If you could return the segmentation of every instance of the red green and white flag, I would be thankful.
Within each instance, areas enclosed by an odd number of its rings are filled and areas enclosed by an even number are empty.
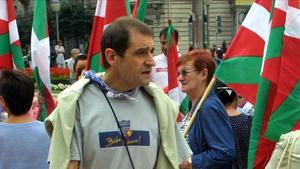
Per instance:
[[[132,12],[132,18],[136,18],[141,21],[144,21],[147,9],[147,6],[148,0],[136,0],[136,2],[134,8]]]
[[[253,104],[255,104],[256,100],[257,87],[259,76],[261,71],[261,67],[264,53],[265,43],[268,38],[270,27],[270,15],[272,4],[272,0],[255,0],[250,9],[246,17],[234,38],[225,55],[224,59],[218,67],[215,74],[216,77],[228,85],[247,100]]]
[[[221,63],[220,67],[217,71],[216,76],[236,89],[241,95],[256,104],[251,134],[248,162],[248,168],[265,168],[274,148],[276,143],[279,139],[280,135],[300,128],[300,92],[300,87],[299,82],[300,76],[300,72],[298,68],[300,61],[298,57],[300,53],[297,48],[300,44],[300,5],[298,1],[290,0],[275,0],[271,1],[260,0],[256,0],[252,6],[240,30],[245,32],[239,32],[235,38],[226,55],[225,61]],[[264,56],[261,61],[253,62],[248,58],[240,57],[241,54],[237,55],[236,53],[245,53],[245,51],[251,51],[252,53],[259,52],[258,56]],[[264,29],[253,29],[263,24],[263,20],[265,25],[264,38],[253,40]],[[244,29],[243,25],[250,25],[251,21],[253,23],[250,28],[257,31],[250,32]],[[259,10],[262,6],[267,10]]]
[[[88,54],[87,66],[87,70],[93,70],[97,72],[102,72],[105,70],[104,69],[101,65],[101,45],[101,40],[103,31],[107,25],[114,21],[117,18],[123,16],[127,16],[126,4],[126,0],[98,0],[95,14],[93,24],[92,34],[91,34],[89,47]]]
[[[42,105],[39,117],[38,118],[42,121],[53,111],[55,107],[53,99],[51,93],[50,68],[50,48],[48,28],[46,10],[46,0],[34,0],[34,14],[32,30],[31,41],[31,46],[32,64],[34,72],[34,76],[38,87],[40,92],[45,99],[45,103]]]
[[[21,44],[19,39],[19,35],[17,26],[15,10],[13,2],[13,0],[1,0],[0,3],[0,69],[12,69],[15,67],[19,69],[23,69],[25,68],[21,48]]]
[[[248,168],[264,168],[270,158],[275,146],[281,135],[293,130],[300,130],[300,71],[299,67],[300,61],[299,57],[300,53],[298,49],[300,45],[300,2],[293,0],[275,0],[275,4],[272,16],[272,26],[266,51],[265,59],[262,70],[262,74],[259,83],[256,106],[254,114],[254,119],[252,127],[250,144]]]
[[[250,9],[246,17],[234,38],[225,55],[224,59],[218,67],[215,74],[216,77],[228,85],[247,100],[253,104],[257,103],[256,102],[256,98],[258,88],[258,84],[260,77],[263,60],[265,53],[265,49],[267,45],[270,31],[271,27],[271,13],[273,6],[273,0],[255,0]],[[253,137],[250,139],[251,144],[249,150],[248,164],[248,168],[256,167],[255,155],[256,149],[253,149],[254,144]],[[259,127],[259,123],[255,121],[259,118],[255,115],[252,127],[251,129]]]
[[[188,112],[189,108],[188,107],[189,103],[189,99],[187,98],[186,94],[182,92],[178,83],[177,78],[177,68],[176,64],[179,58],[177,48],[177,44],[175,40],[174,27],[170,20],[169,21],[169,26],[167,36],[167,46],[168,46],[167,50],[167,54],[168,74],[168,85],[166,93],[168,93],[169,97],[179,104],[180,104],[180,111],[184,114]]]

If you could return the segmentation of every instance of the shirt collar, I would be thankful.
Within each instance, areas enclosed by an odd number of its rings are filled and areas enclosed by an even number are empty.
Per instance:
[[[111,98],[118,99],[131,99],[136,100],[136,98],[135,97],[138,90],[138,88],[132,89],[125,92],[119,93],[116,91],[110,88],[102,79],[103,76],[100,74],[96,74],[94,71],[90,70],[91,71],[86,71],[84,75],[85,75],[85,77],[90,79],[92,83],[99,87],[101,89],[107,91],[107,93],[106,95]]]

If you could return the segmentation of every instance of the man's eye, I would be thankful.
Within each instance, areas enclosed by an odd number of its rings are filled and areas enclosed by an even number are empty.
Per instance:
[[[146,54],[146,51],[138,51],[137,54],[141,55],[142,54]]]

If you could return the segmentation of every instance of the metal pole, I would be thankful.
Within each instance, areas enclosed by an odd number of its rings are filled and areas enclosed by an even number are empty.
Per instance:
[[[168,5],[168,18],[170,18],[170,14],[171,2],[170,1],[172,0],[169,0]]]
[[[209,29],[208,25],[209,21],[209,7],[210,5],[206,3],[205,6],[206,4],[206,10],[205,11],[206,17],[207,21],[206,19],[205,30],[205,38],[207,42],[206,44],[206,48],[209,48],[210,45],[209,40]]]
[[[193,44],[194,48],[203,48],[203,13],[203,0],[194,0],[192,1],[192,5],[193,23],[193,40]]]
[[[57,35],[57,41],[60,40],[59,33],[59,23],[58,16],[58,12],[56,12],[56,25],[57,31],[56,29]]]

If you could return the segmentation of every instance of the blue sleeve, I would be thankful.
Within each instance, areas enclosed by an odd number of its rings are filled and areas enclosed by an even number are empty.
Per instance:
[[[233,160],[235,157],[235,152],[234,137],[232,128],[230,124],[229,119],[226,112],[222,105],[221,105],[215,100],[210,100],[203,105],[202,112],[198,112],[197,119],[198,123],[195,125],[200,125],[201,122],[202,124],[204,136],[204,140],[206,141],[206,150],[198,154],[192,155],[192,164],[193,168],[209,169],[214,168],[226,168],[225,166],[231,165]]]

